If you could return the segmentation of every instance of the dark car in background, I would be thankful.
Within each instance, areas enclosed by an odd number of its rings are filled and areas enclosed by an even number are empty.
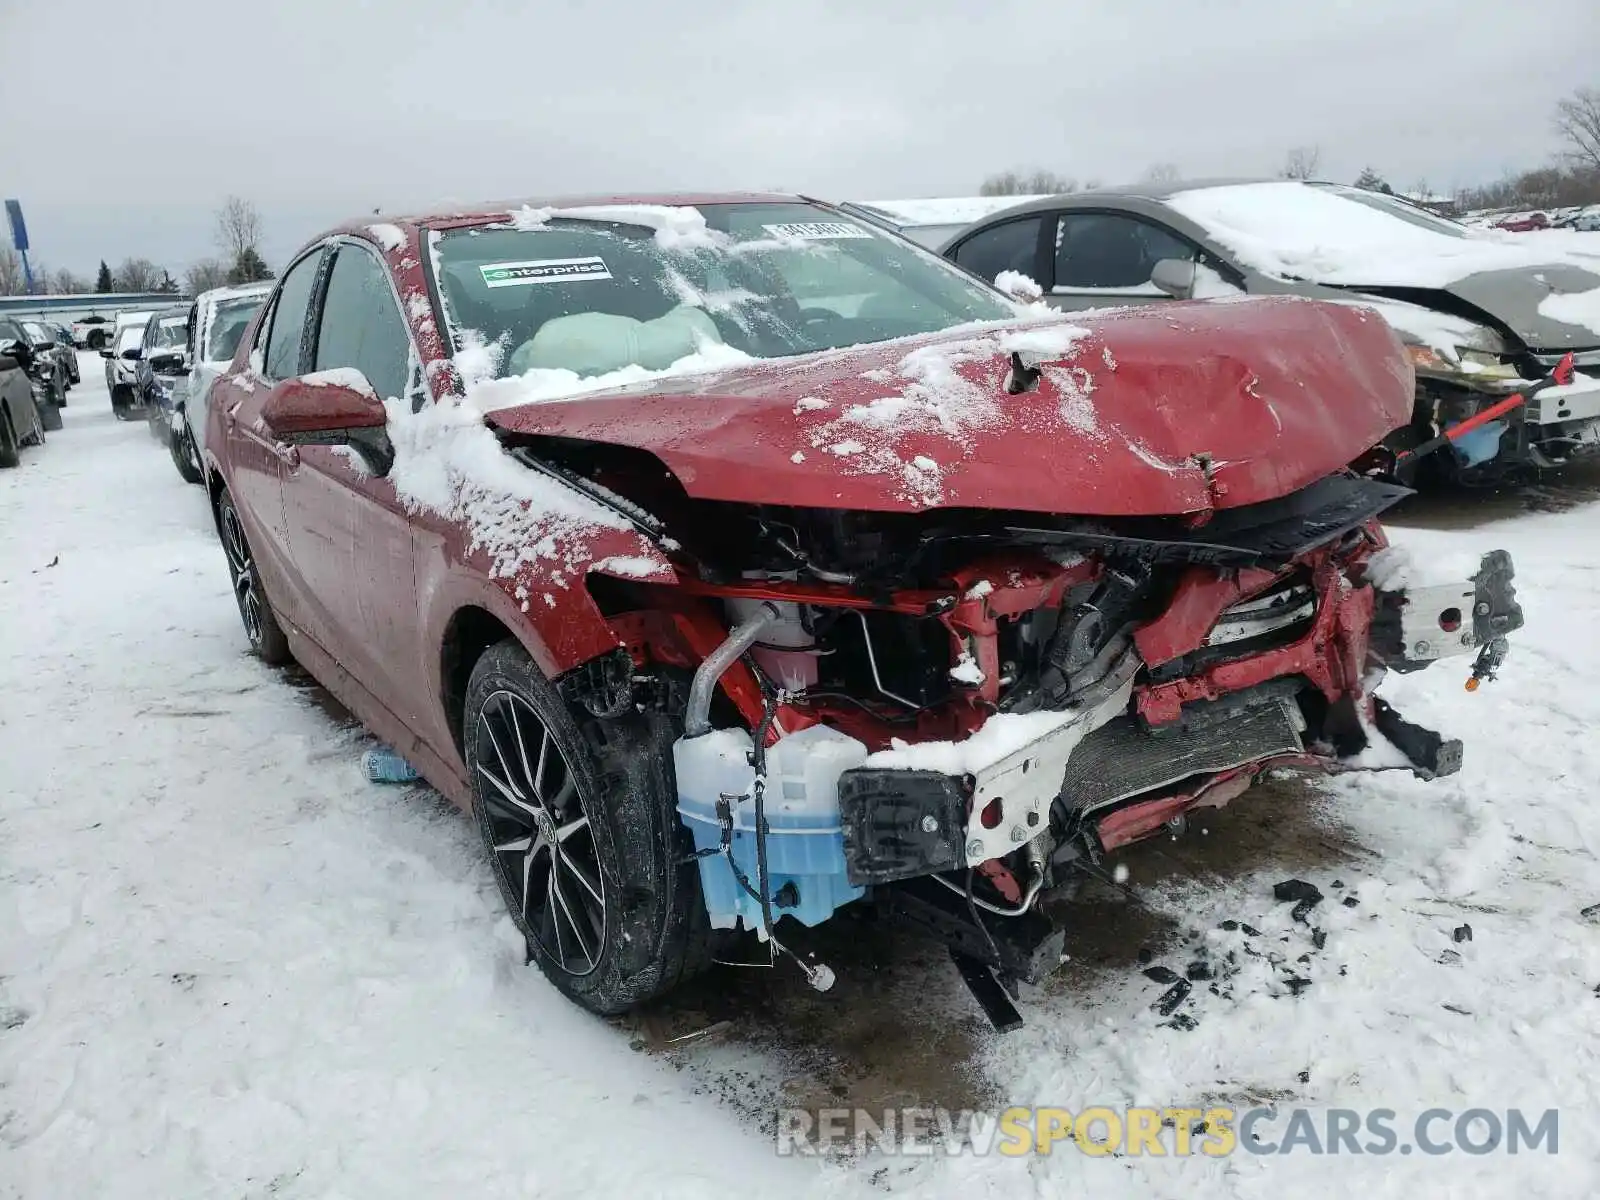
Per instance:
[[[69,386],[78,384],[81,380],[81,370],[76,351],[76,344],[70,328],[60,322],[45,320],[40,322],[53,337],[58,348],[59,357],[66,367]]]
[[[35,377],[44,385],[48,401],[53,408],[60,408],[66,404],[66,393],[72,382],[68,359],[76,360],[76,352],[63,350],[54,333],[44,321],[24,320],[19,322],[30,341],[35,355]]]
[[[38,412],[36,383],[30,372],[34,365],[32,347],[19,323],[0,317],[0,468],[10,468],[19,465],[21,447],[31,444],[43,446],[45,439],[45,427]]]

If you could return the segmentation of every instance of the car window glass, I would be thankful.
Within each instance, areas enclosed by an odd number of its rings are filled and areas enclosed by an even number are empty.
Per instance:
[[[361,371],[382,399],[404,395],[409,363],[410,340],[386,273],[374,256],[357,246],[345,244],[338,249],[324,298],[314,364],[317,371],[346,367]]]
[[[1158,225],[1115,213],[1072,213],[1060,215],[1055,238],[1055,286],[1082,288],[1133,288],[1148,285],[1157,262],[1167,258],[1193,261],[1196,250],[1190,243]]]
[[[1042,217],[1032,217],[1009,222],[983,230],[963,242],[955,251],[954,258],[958,264],[975,274],[992,282],[1003,271],[1015,271],[1031,277],[1037,273],[1037,249]]]
[[[301,260],[286,274],[279,292],[267,342],[264,366],[265,375],[273,379],[287,379],[299,374],[307,310],[322,254],[314,252]]]

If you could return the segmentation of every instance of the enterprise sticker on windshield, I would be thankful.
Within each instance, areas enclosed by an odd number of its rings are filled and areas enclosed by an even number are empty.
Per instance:
[[[479,268],[486,287],[493,288],[573,281],[604,280],[613,278],[602,258],[594,257],[537,260],[483,264]]]
[[[872,234],[856,224],[845,222],[812,222],[808,223],[767,224],[762,227],[775,237],[790,237],[805,240],[829,240],[859,238],[872,238]]]

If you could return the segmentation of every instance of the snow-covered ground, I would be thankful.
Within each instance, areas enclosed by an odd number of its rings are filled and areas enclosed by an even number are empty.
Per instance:
[[[1393,775],[1258,789],[1183,843],[1145,845],[1123,855],[1138,903],[1086,903],[1066,975],[1024,997],[1028,1025],[1004,1039],[986,1034],[938,955],[907,959],[877,979],[842,967],[837,991],[817,998],[788,975],[726,968],[696,986],[694,1005],[733,1011],[721,1033],[673,1048],[686,1006],[611,1025],[581,1014],[527,967],[467,821],[422,790],[369,785],[357,769],[366,740],[302,681],[249,659],[201,490],[184,485],[141,426],[112,419],[98,359],[89,357],[60,432],[0,479],[0,1198],[661,1196],[666,1195],[1157,1196],[1576,1197],[1600,1194],[1600,1154],[1588,1135],[1600,1113],[1600,921],[1579,914],[1600,901],[1600,687],[1600,505],[1509,517],[1473,528],[1400,529],[1398,539],[1421,554],[1510,547],[1530,619],[1499,682],[1468,696],[1460,666],[1389,681],[1384,690],[1408,715],[1467,738],[1465,771],[1431,786]],[[1561,1153],[1486,1156],[1091,1158],[1066,1145],[1046,1158],[868,1159],[831,1163],[778,1156],[763,1113],[819,1091],[851,1102],[1087,1106],[1278,1103],[1395,1109],[1403,1121],[1429,1107],[1561,1109]],[[1138,946],[1177,969],[1205,957],[1226,980],[1195,989],[1177,1026],[1149,1007],[1166,988],[1139,973]],[[1316,883],[1328,897],[1302,925],[1270,888],[1292,874]]]

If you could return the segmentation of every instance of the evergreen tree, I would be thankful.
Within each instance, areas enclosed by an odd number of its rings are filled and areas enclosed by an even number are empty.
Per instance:
[[[101,294],[107,294],[114,291],[114,282],[110,268],[105,261],[101,259],[95,285],[95,292]]]

